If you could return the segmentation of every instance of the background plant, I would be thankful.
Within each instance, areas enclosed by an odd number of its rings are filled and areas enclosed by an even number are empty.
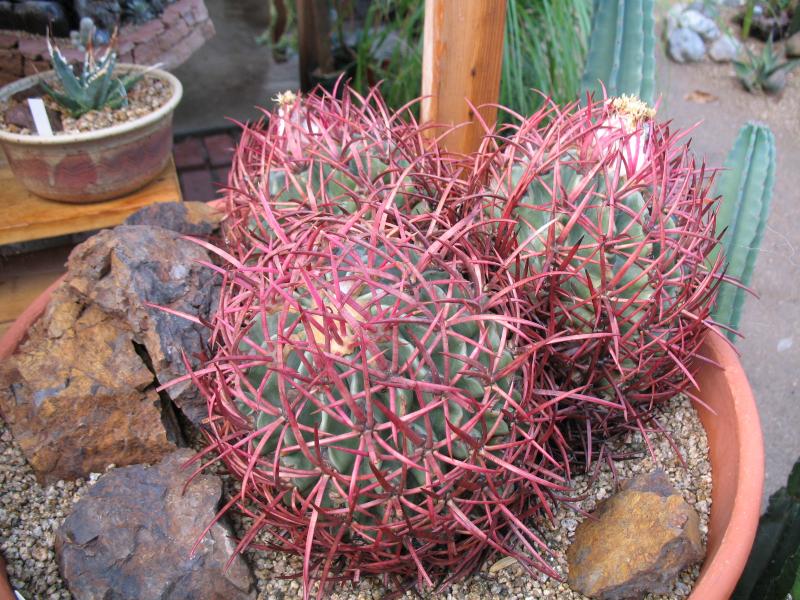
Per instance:
[[[770,496],[768,508],[761,518],[749,560],[733,595],[733,600],[788,600],[800,598],[800,460],[794,466],[788,478],[786,486],[781,488]]]
[[[782,61],[775,49],[771,38],[763,47],[761,54],[755,54],[745,44],[744,48],[747,55],[747,61],[734,61],[734,66],[737,76],[746,89],[750,92],[763,91],[769,93],[777,93],[783,90],[786,84],[786,75],[800,64],[800,59]]]

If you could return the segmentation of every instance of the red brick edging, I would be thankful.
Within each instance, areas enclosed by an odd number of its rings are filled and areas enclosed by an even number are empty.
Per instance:
[[[120,29],[118,47],[119,61],[147,65],[161,64],[162,68],[172,69],[183,63],[216,32],[203,0],[179,0],[167,7],[160,16],[144,24],[126,26]],[[0,30],[0,86],[25,76],[50,69],[45,36],[16,31]],[[82,58],[82,54],[72,47],[68,39],[56,38],[55,41],[69,60]]]

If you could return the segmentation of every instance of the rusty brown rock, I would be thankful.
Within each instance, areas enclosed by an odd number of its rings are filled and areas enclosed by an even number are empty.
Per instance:
[[[193,453],[188,450],[181,450],[167,456],[160,464],[150,467],[140,465],[112,470],[100,478],[77,503],[56,534],[55,547],[60,570],[76,600],[115,598],[119,600],[249,600],[255,597],[252,573],[239,555],[226,571],[226,565],[235,548],[229,528],[224,519],[213,525],[192,557],[191,550],[197,539],[214,518],[222,491],[222,481],[215,475],[199,475],[183,490],[190,471],[180,468]]]
[[[154,204],[141,209],[126,219],[125,225],[148,225],[162,227],[186,235],[206,237],[210,235],[218,228],[223,216],[221,211],[206,203],[200,202],[187,201]]]
[[[127,225],[100,232],[74,249],[68,260],[68,272],[65,282],[72,292],[85,303],[94,305],[126,325],[132,333],[134,340],[146,354],[159,383],[165,384],[186,373],[183,358],[183,352],[194,367],[199,363],[198,356],[204,352],[208,330],[200,324],[165,311],[161,307],[207,321],[216,299],[217,281],[212,271],[201,264],[210,260],[208,254],[201,246],[182,238],[180,233],[159,227],[140,225]],[[199,424],[207,415],[206,405],[189,381],[167,388],[170,397],[192,423]]]
[[[153,384],[153,376],[136,352],[130,332],[110,316],[94,306],[87,306],[75,300],[63,286],[56,293],[44,316],[34,325],[26,342],[0,367],[0,410],[40,481],[47,483],[62,479],[72,479],[103,471],[110,464],[124,465],[155,461],[174,449],[180,434],[169,411],[165,411]]]
[[[567,552],[570,586],[585,595],[601,600],[619,600],[642,597],[646,592],[669,593],[679,572],[703,558],[698,516],[695,511],[672,486],[663,471],[657,470],[651,473],[641,475],[625,483],[619,492],[604,502],[578,526],[574,540]]]

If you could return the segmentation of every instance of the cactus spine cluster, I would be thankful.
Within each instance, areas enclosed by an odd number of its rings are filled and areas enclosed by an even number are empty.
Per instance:
[[[345,87],[340,99],[328,94],[307,98],[284,96],[268,123],[245,128],[228,183],[225,246],[217,251],[223,284],[206,363],[191,376],[208,401],[210,455],[223,462],[241,486],[231,502],[254,520],[239,549],[255,542],[302,556],[306,596],[316,580],[321,596],[332,582],[378,573],[400,587],[414,581],[420,589],[453,581],[475,571],[491,555],[513,556],[523,567],[554,575],[535,524],[563,499],[574,461],[595,456],[606,436],[633,427],[649,431],[658,405],[691,383],[692,360],[706,325],[723,257],[709,258],[716,242],[710,181],[675,133],[656,121],[653,110],[633,96],[542,110],[498,136],[488,136],[480,151],[470,157],[443,154],[416,124],[388,111],[377,96],[362,99]]]

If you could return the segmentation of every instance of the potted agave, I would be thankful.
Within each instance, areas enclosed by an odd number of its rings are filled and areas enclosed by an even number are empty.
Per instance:
[[[100,201],[120,196],[142,187],[156,177],[169,161],[172,145],[172,114],[182,95],[182,87],[178,79],[161,69],[118,63],[115,47],[116,34],[102,53],[95,53],[92,43],[94,24],[86,18],[81,25],[81,47],[84,51],[82,63],[76,71],[59,48],[48,43],[53,70],[24,78],[0,88],[0,141],[14,175],[31,192],[49,199],[77,203]]]

